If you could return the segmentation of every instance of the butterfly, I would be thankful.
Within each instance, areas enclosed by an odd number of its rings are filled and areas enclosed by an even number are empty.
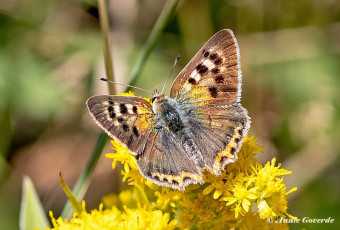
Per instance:
[[[240,104],[242,75],[240,61],[239,47],[236,39],[232,31],[228,29],[224,29],[213,35],[179,74],[172,84],[169,98],[156,90],[152,98],[152,104],[142,98],[134,96],[124,96],[108,95],[94,96],[88,99],[87,106],[90,113],[98,125],[110,136],[126,148],[129,152],[135,156],[140,173],[148,180],[162,186],[166,186],[181,190],[191,184],[204,183],[202,172],[207,169],[212,173],[219,176],[226,165],[236,161],[238,152],[250,126],[250,118],[246,109]]]

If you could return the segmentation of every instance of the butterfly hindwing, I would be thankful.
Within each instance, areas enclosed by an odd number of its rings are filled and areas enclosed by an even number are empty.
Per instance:
[[[150,131],[153,127],[152,118],[154,114],[153,113],[151,104],[142,98],[131,96],[115,96],[104,95],[100,96],[92,96],[86,103],[91,114],[97,123],[106,133],[126,147],[131,153],[135,155],[137,151],[143,146]]]
[[[170,94],[170,97],[175,98],[177,101],[186,103],[192,106],[211,105],[220,105],[235,102],[240,100],[241,92],[241,80],[242,76],[240,64],[240,58],[238,45],[235,37],[232,31],[228,29],[224,29],[215,34],[197,53],[194,57],[180,73],[173,83]]]
[[[240,104],[235,103],[230,105],[220,106],[204,106],[196,109],[196,116],[192,116],[188,118],[188,127],[193,130],[193,140],[197,143],[205,143],[197,145],[203,156],[206,168],[216,175],[220,175],[221,171],[228,164],[237,161],[237,153],[242,143],[244,136],[246,136],[250,125],[250,119],[247,114],[247,110],[243,108]]]
[[[138,166],[142,175],[151,181],[159,185],[163,185],[182,190],[189,184],[203,183],[203,179],[201,173],[201,168],[191,159],[189,154],[186,150],[183,138],[174,135],[165,128],[158,129],[154,129],[150,134],[144,148],[136,156]]]

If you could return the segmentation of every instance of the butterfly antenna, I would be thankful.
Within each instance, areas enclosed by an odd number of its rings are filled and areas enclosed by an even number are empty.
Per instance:
[[[163,94],[163,92],[168,81],[168,80],[170,77],[174,69],[177,64],[178,61],[180,57],[181,56],[177,56],[174,62],[174,64],[165,82],[162,89],[161,94]]]
[[[100,78],[100,80],[108,82],[114,84],[118,85],[125,86],[137,89],[148,92],[148,93],[152,93],[150,91],[142,88],[126,84],[114,82],[109,80],[105,78]]]

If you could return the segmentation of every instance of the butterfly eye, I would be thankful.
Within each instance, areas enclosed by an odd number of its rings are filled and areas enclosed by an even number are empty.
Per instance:
[[[155,101],[156,97],[154,97],[151,99],[152,103]]]

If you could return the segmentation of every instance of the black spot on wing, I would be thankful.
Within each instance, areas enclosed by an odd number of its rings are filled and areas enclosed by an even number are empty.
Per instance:
[[[222,59],[221,58],[217,58],[214,62],[215,65],[220,65],[222,63]]]
[[[238,130],[238,132],[242,137],[243,131],[243,129],[239,129],[241,130]],[[243,124],[243,126],[244,126],[244,125]]]
[[[211,61],[212,60],[215,60],[218,56],[216,53],[212,53],[210,56]]]
[[[224,161],[228,159],[228,157],[224,156],[220,159],[220,163],[223,164]]]
[[[138,111],[136,106],[133,106],[132,111],[136,114],[137,114],[137,110]]]
[[[197,83],[195,79],[193,78],[189,78],[188,81],[190,84],[195,85]]]
[[[120,106],[120,113],[125,114],[127,113],[127,108],[125,104],[121,103]]]
[[[217,84],[221,84],[224,83],[224,77],[221,75],[219,75],[215,77],[215,81]]]
[[[180,183],[176,180],[173,180],[172,183],[173,184],[178,186],[179,184]]]
[[[129,126],[127,124],[123,124],[122,127],[125,132],[129,131]]]
[[[220,69],[219,68],[215,68],[210,71],[214,74],[218,74],[220,71]]]
[[[184,182],[188,180],[192,180],[191,179],[190,177],[184,177],[183,179],[183,183]]]
[[[133,132],[136,137],[139,137],[139,133],[137,128],[136,127],[135,125],[133,128]]]
[[[110,118],[113,119],[117,118],[116,117],[116,113],[115,115],[114,110],[112,106],[109,106],[108,109]]]
[[[215,87],[209,87],[209,90],[211,97],[216,98],[217,96],[217,88]]]
[[[234,155],[235,155],[236,149],[237,148],[232,147],[230,151],[231,154]]]
[[[208,67],[204,66],[206,65],[199,64],[198,66],[200,66],[200,68],[197,67],[198,73],[203,75],[204,74],[208,71]]]
[[[146,176],[151,177],[152,177],[152,175],[150,171],[146,171],[145,174]],[[137,161],[138,159],[140,155],[141,154],[137,155],[136,156]],[[137,157],[138,157],[138,158],[137,159]]]

